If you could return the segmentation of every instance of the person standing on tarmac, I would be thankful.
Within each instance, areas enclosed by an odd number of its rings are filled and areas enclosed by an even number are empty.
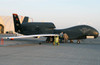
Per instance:
[[[68,36],[65,32],[63,35],[64,41],[64,43],[67,43],[68,41]]]
[[[54,36],[54,40],[53,45],[57,44],[59,47],[60,42],[59,44],[59,36]]]
[[[63,32],[61,32],[60,35],[60,42],[63,42]]]

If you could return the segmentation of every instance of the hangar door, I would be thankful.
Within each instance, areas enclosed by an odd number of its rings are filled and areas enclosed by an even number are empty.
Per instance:
[[[4,33],[4,27],[1,23],[0,26],[0,34]]]

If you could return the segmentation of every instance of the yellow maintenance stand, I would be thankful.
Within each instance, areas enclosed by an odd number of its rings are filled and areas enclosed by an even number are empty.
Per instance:
[[[57,44],[59,47],[60,42],[59,44],[59,36],[54,36],[54,40],[53,45]]]

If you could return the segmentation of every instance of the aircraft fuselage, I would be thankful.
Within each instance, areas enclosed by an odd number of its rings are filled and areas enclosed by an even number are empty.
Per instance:
[[[49,22],[48,24],[47,22],[45,23],[37,22],[39,23],[35,22],[31,22],[33,23],[26,23],[21,25],[21,32],[20,33],[25,35],[29,35],[42,34],[60,34],[61,32],[69,34],[68,35],[70,40],[71,39],[86,39],[86,36],[94,36],[94,38],[98,37],[98,33],[99,34],[97,30],[92,27],[87,25],[83,25],[75,26],[70,28],[62,29],[55,29],[55,28],[54,24]]]

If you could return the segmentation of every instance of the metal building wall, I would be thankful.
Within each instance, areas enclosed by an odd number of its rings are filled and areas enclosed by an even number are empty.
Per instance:
[[[1,23],[4,27],[4,33],[6,33],[8,31],[13,31],[11,32],[15,33],[14,28],[13,17],[11,16],[0,16],[0,25]],[[22,22],[24,18],[25,17],[21,16],[19,17],[21,24]]]

